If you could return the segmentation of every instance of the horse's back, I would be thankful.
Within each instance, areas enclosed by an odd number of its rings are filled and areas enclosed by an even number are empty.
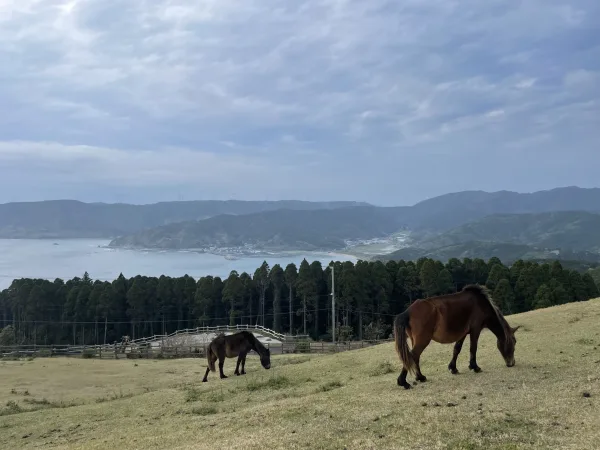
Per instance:
[[[462,293],[440,296],[417,300],[408,308],[410,319],[411,328],[418,328],[417,332],[430,333],[433,340],[439,343],[453,343],[467,335],[471,327],[472,323],[478,315],[479,305],[476,297],[469,295],[457,295]]]

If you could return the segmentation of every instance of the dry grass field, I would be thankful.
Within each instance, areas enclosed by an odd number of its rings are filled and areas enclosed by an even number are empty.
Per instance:
[[[600,299],[509,317],[510,324],[524,326],[517,334],[516,367],[506,368],[496,348],[494,335],[485,330],[480,341],[478,361],[483,370],[479,375],[468,371],[468,344],[458,360],[460,375],[452,376],[447,370],[453,346],[432,344],[422,356],[422,370],[430,380],[407,392],[396,385],[399,365],[392,343],[333,355],[291,355],[274,357],[271,371],[260,368],[257,356],[249,357],[246,376],[234,377],[235,360],[227,360],[224,371],[231,377],[223,381],[211,373],[208,383],[200,383],[205,369],[205,360],[93,360],[58,358],[0,362],[0,448],[149,449],[493,449],[600,449]]]

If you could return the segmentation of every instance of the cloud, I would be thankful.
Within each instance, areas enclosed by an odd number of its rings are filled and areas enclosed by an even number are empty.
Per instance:
[[[74,186],[94,186],[94,199],[116,192],[132,192],[131,200],[152,201],[163,186],[176,186],[194,193],[212,189],[248,197],[283,196],[299,198],[343,198],[402,204],[448,191],[463,189],[539,189],[557,183],[554,172],[543,170],[547,159],[593,158],[567,180],[568,184],[593,184],[592,163],[600,164],[600,156],[594,156],[599,142],[600,55],[599,6],[595,0],[535,0],[513,4],[500,1],[411,0],[399,3],[389,0],[309,0],[283,2],[270,0],[0,0],[0,161],[0,191],[5,192],[8,178],[14,187],[0,201],[38,197],[50,192],[75,195]],[[527,169],[513,171],[512,178],[493,174],[460,182],[452,175],[470,163],[482,171],[516,151]],[[215,167],[195,177],[191,166]],[[422,173],[436,174],[436,184],[425,180]],[[37,186],[19,180],[46,180]],[[37,175],[14,177],[14,170]],[[433,168],[444,158],[444,170]]]

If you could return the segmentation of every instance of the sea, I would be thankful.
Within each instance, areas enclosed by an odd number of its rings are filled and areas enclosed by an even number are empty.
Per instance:
[[[129,278],[137,275],[154,276],[166,275],[175,277],[187,274],[197,279],[202,276],[211,275],[226,278],[232,270],[252,274],[265,260],[271,266],[279,264],[284,268],[290,263],[295,263],[298,267],[303,259],[307,259],[308,263],[319,260],[324,266],[333,261],[356,261],[355,257],[345,254],[326,252],[292,252],[284,254],[266,254],[258,256],[235,256],[239,259],[229,259],[220,255],[190,251],[166,251],[117,249],[107,248],[109,240],[83,239],[40,240],[36,239],[0,239],[0,290],[8,288],[14,279],[25,278],[39,278],[51,280],[58,278],[66,280],[83,275],[86,270],[93,280],[113,281],[120,273]]]

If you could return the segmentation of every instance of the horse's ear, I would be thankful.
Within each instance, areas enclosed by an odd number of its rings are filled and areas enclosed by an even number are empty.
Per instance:
[[[519,326],[512,328],[511,327],[513,334],[520,328],[521,328],[520,324]]]

